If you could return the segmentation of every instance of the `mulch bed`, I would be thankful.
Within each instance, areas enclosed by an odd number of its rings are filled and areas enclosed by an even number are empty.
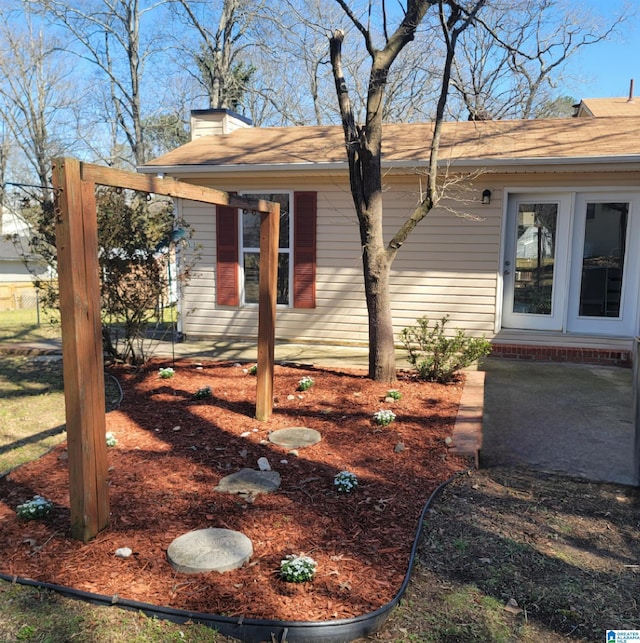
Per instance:
[[[3,552],[1,572],[87,591],[202,613],[251,618],[312,621],[348,618],[372,612],[394,598],[406,574],[410,551],[423,505],[437,485],[466,466],[466,461],[448,454],[445,439],[452,434],[463,381],[446,386],[418,381],[412,374],[402,373],[394,387],[403,395],[400,401],[384,401],[388,386],[368,380],[360,370],[276,367],[274,416],[263,424],[253,419],[256,381],[245,366],[230,363],[178,361],[173,379],[160,379],[158,369],[168,364],[153,362],[143,372],[122,368],[115,372],[124,390],[123,404],[107,416],[107,430],[114,433],[118,444],[108,449],[111,525],[87,545],[70,539],[67,456],[64,443],[40,459],[18,469],[0,481],[0,540]],[[243,568],[225,573],[179,574],[167,563],[166,550],[172,540],[190,530],[216,526],[240,531],[251,539],[255,555]],[[283,478],[279,492],[250,500],[213,491],[222,477],[245,467],[255,468],[263,456]],[[266,441],[271,430],[302,425],[320,431],[323,441],[293,454]],[[307,554],[319,563],[315,580],[298,585],[283,582],[278,575],[280,560],[289,554]],[[48,518],[25,523],[16,517],[15,506],[39,494],[56,503]],[[358,487],[352,494],[337,494],[333,476],[345,469],[358,475]],[[398,417],[389,427],[377,427],[371,416],[381,408],[392,409]],[[304,393],[295,389],[303,376],[312,376],[315,385]],[[126,560],[113,556],[117,548],[130,547],[134,554]],[[196,401],[194,392],[210,386],[212,397]]]

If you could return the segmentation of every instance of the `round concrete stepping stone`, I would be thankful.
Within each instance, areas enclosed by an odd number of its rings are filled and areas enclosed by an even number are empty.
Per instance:
[[[321,441],[321,434],[316,430],[304,427],[292,427],[273,431],[269,436],[269,441],[284,448],[293,449],[302,448],[314,445]]]
[[[213,490],[220,492],[253,497],[261,493],[267,494],[277,491],[281,483],[281,475],[276,471],[260,471],[248,468],[244,468],[221,479],[219,485]]]
[[[226,529],[214,528],[208,528],[189,532],[175,539],[168,547],[167,556],[170,563],[177,572],[189,574],[214,571],[219,572],[226,572],[240,567],[249,560],[254,551],[250,539],[240,532]]]

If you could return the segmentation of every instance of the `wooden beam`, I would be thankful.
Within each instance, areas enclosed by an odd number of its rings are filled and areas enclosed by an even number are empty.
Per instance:
[[[61,158],[53,160],[53,183],[55,191],[56,237],[62,331],[63,365],[70,488],[71,536],[86,542],[109,524],[109,503],[107,481],[106,427],[103,364],[100,319],[100,295],[96,209],[93,183],[81,181],[80,164],[76,159]]]
[[[258,344],[256,418],[260,421],[267,421],[271,415],[273,407],[273,394],[276,308],[280,210],[279,204],[275,204],[276,208],[269,212],[261,214],[260,233],[259,313]]]
[[[147,174],[137,174],[121,170],[85,163],[81,163],[81,179],[100,185],[129,189],[161,195],[219,205],[230,206],[262,212],[268,212],[274,209],[275,204],[268,201],[240,197],[215,189],[178,181],[170,177],[162,178]]]

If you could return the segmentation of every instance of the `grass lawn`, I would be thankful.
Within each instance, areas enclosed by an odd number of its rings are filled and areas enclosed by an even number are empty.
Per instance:
[[[59,357],[42,356],[29,358],[21,356],[4,355],[0,361],[0,475],[23,463],[42,455],[65,438],[66,434],[64,430],[65,414],[61,361]]]
[[[23,309],[8,311],[0,311],[0,342],[11,343],[35,341],[61,337],[61,331],[59,321],[59,315],[52,313],[45,314],[41,312],[39,318],[36,309]]]

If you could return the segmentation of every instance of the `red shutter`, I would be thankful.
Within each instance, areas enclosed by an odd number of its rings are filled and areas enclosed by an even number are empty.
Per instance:
[[[217,267],[216,286],[216,301],[218,305],[229,306],[239,306],[238,259],[238,212],[236,208],[224,206],[216,206]]]
[[[293,303],[295,308],[315,308],[316,257],[316,226],[317,196],[315,192],[294,192],[294,254]]]

